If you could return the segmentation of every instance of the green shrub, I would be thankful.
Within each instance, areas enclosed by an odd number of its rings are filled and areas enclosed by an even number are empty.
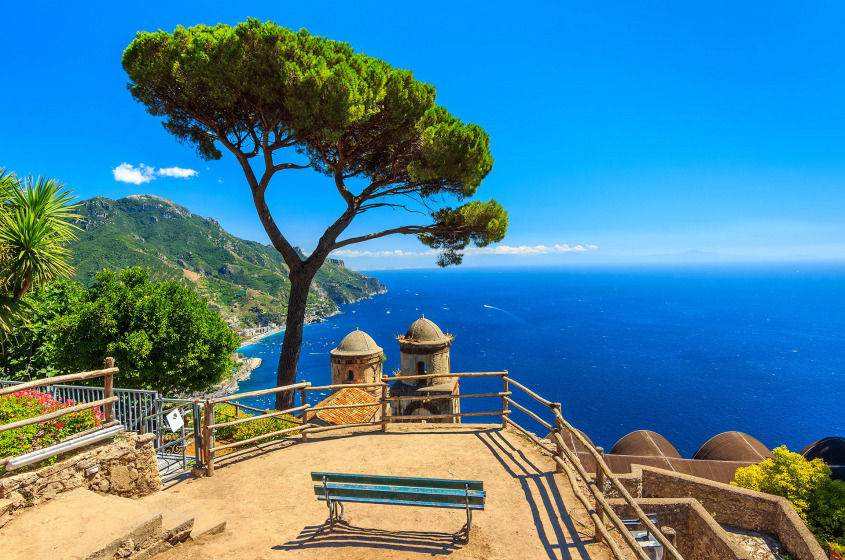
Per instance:
[[[16,456],[51,445],[79,432],[101,425],[103,418],[102,411],[89,409],[62,416],[56,419],[11,430],[0,433],[0,457]],[[54,399],[49,395],[33,390],[27,390],[0,397],[0,426],[22,420],[32,418],[76,405],[72,400],[63,401]],[[43,461],[42,465],[51,464],[58,460],[55,456]]]
[[[215,435],[217,439],[229,441],[242,441],[298,425],[290,420],[296,419],[291,415],[284,415],[279,417],[264,418],[216,429]],[[217,404],[215,408],[215,423],[221,423],[235,420],[235,407],[230,404]],[[245,418],[254,416],[239,408],[237,418]],[[290,432],[284,436],[293,435],[297,432]]]
[[[799,454],[790,452],[784,445],[773,450],[774,457],[758,464],[736,470],[734,485],[787,498],[815,536],[821,543],[830,542],[845,545],[845,482],[830,479],[831,471],[822,459],[816,459],[809,461]]]

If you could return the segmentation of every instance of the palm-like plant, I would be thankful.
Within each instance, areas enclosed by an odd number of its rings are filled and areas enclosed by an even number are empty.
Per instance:
[[[68,263],[69,252],[64,245],[76,238],[77,227],[71,221],[81,217],[73,212],[77,206],[70,204],[74,198],[61,182],[53,179],[28,177],[22,181],[13,173],[8,174],[0,167],[0,330],[8,330],[12,319],[21,314],[24,305],[20,300],[29,290],[56,279],[69,277],[73,272],[73,267]]]

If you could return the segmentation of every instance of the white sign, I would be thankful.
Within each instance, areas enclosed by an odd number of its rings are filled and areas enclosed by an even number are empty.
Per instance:
[[[166,415],[166,419],[170,428],[172,432],[175,432],[184,426],[184,421],[178,409],[175,409]]]

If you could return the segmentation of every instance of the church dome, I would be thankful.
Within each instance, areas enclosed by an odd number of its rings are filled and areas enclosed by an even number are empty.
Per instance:
[[[717,435],[708,440],[694,455],[693,459],[700,460],[752,462],[757,463],[772,457],[771,451],[760,441],[745,433],[734,431],[729,431]]]
[[[643,430],[639,430],[626,435],[615,444],[609,453],[615,455],[643,456],[648,457],[681,458],[677,450],[662,436],[653,431]]]
[[[359,356],[375,354],[383,351],[367,333],[357,329],[344,337],[338,346],[329,353],[333,356]]]
[[[802,450],[800,454],[808,460],[812,460],[816,458],[820,458],[826,462],[832,471],[831,478],[841,480],[845,480],[845,438],[841,437],[827,437],[813,443],[809,446]]]
[[[423,317],[413,322],[405,334],[405,340],[410,341],[427,343],[436,342],[442,342],[448,339],[437,325],[430,320]]]

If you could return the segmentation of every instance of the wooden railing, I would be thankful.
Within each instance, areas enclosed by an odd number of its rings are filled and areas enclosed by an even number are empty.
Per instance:
[[[16,429],[56,419],[66,415],[103,406],[104,422],[99,426],[73,434],[40,450],[35,450],[19,456],[12,456],[0,458],[0,465],[5,465],[16,459],[41,451],[45,458],[70,450],[65,444],[74,440],[86,441],[93,440],[93,436],[84,438],[121,424],[115,420],[114,409],[114,404],[118,399],[113,393],[113,376],[120,371],[114,364],[114,358],[106,358],[103,369],[58,376],[47,378],[10,386],[0,389],[0,397],[23,391],[54,385],[104,377],[104,398],[95,401],[79,404],[34,417],[0,425],[0,432]],[[51,449],[55,449],[56,453],[50,453]]]
[[[396,421],[447,419],[488,416],[500,417],[502,428],[510,426],[551,454],[559,472],[565,474],[575,495],[587,511],[594,525],[595,540],[605,542],[617,560],[626,559],[619,545],[611,536],[607,521],[615,528],[627,546],[639,560],[650,560],[648,556],[607,501],[604,490],[607,481],[633,511],[636,517],[663,547],[665,559],[684,560],[680,554],[664,534],[652,526],[652,522],[604,461],[602,448],[596,448],[563,418],[560,405],[542,397],[521,383],[510,378],[507,371],[383,377],[380,383],[313,386],[308,382],[207,400],[205,404],[205,418],[203,430],[203,458],[207,476],[214,475],[214,452],[282,435],[297,436],[307,443],[309,434],[348,428],[379,426],[383,432],[389,423]],[[485,378],[500,377],[504,390],[497,392],[419,396],[388,396],[388,381],[425,380],[454,377],[463,378]],[[387,414],[389,404],[405,401],[449,399],[460,400],[470,398],[501,398],[501,410],[485,412],[459,412],[420,416]],[[302,414],[300,421],[285,419],[299,424],[294,427],[223,445],[214,445],[214,429],[298,412]],[[307,405],[308,392],[352,388],[381,388],[381,397],[376,402],[320,406]],[[381,418],[366,422],[325,426],[318,426],[306,420],[309,414],[325,410],[347,409],[381,406]],[[282,411],[264,411],[233,402],[240,399],[288,391],[299,391],[302,405]],[[235,406],[261,413],[247,418],[237,418],[237,408],[234,421],[215,423],[214,404],[229,402]],[[564,444],[564,433],[570,434],[592,455],[596,464],[595,479],[589,475],[575,452]],[[554,440],[551,445],[513,420],[511,406],[550,431]],[[514,387],[550,410],[551,422],[514,399]],[[578,485],[579,476],[596,503],[594,507]]]

